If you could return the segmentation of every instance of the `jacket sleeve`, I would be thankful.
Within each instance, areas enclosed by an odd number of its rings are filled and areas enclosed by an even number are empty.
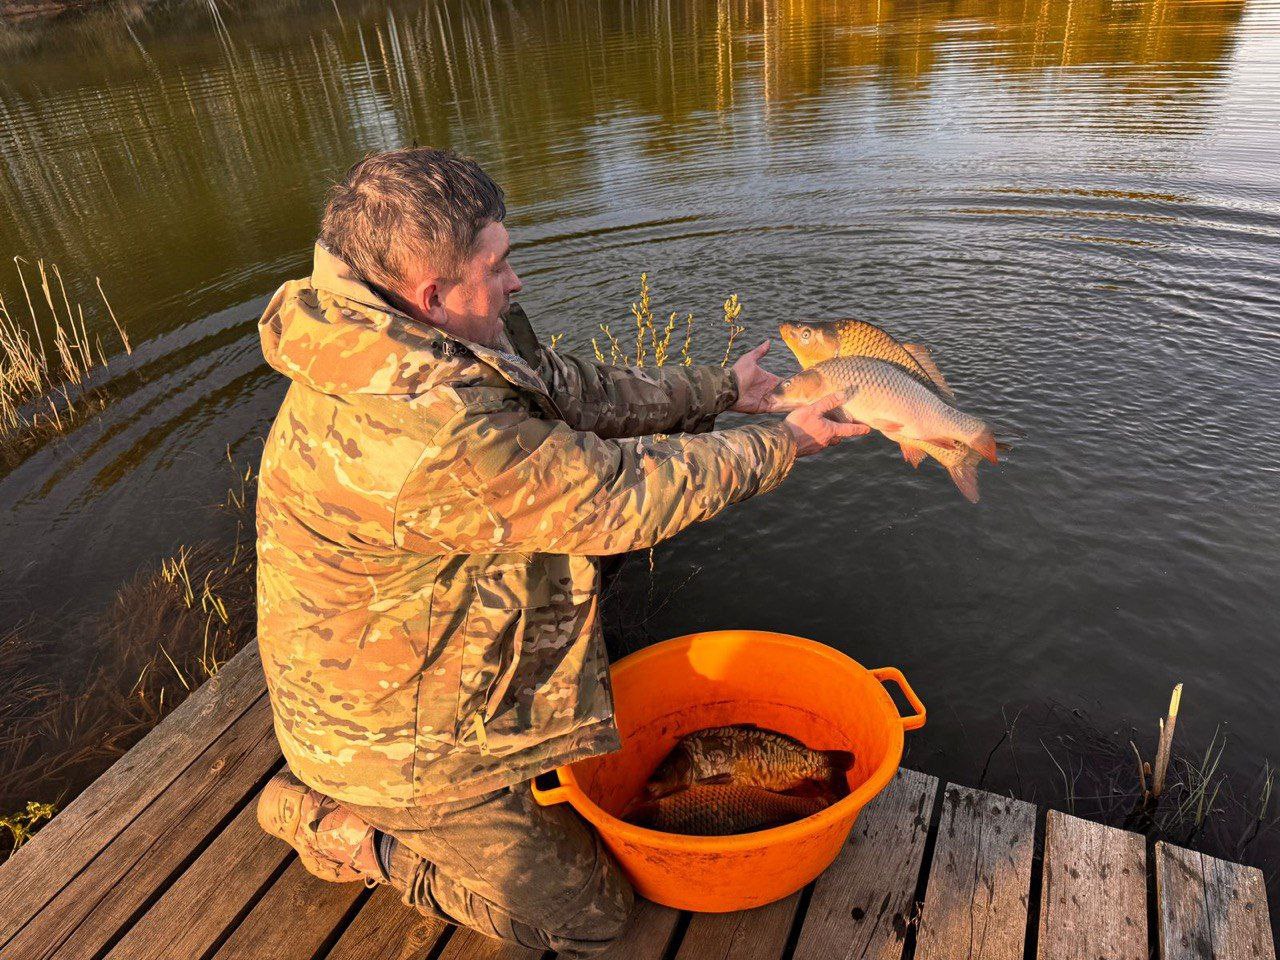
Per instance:
[[[795,442],[782,423],[748,425],[705,434],[610,440],[560,421],[539,419],[524,411],[463,409],[438,431],[402,487],[393,516],[395,545],[426,554],[528,552],[598,555],[621,553],[651,546],[696,522],[710,518],[731,504],[772,489],[788,474],[795,459]]]
[[[649,367],[641,368],[609,365],[539,347],[539,371],[567,423],[575,429],[590,431],[604,438],[634,437],[657,433],[700,433],[712,428],[715,416],[731,407],[738,397],[736,378],[731,370],[705,365]]]

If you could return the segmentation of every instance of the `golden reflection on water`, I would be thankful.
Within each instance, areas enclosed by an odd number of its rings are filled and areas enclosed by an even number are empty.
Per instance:
[[[759,116],[758,134],[801,137],[817,111],[844,110],[893,130],[934,123],[913,105],[938,100],[976,126],[1064,124],[1089,115],[1105,127],[1157,135],[1196,128],[1207,92],[1228,63],[1244,0],[959,0],[945,4],[913,0],[561,0],[544,3],[444,2],[304,7],[280,4],[210,22],[206,9],[191,7],[169,19],[105,17],[58,30],[26,49],[8,37],[12,55],[0,70],[0,200],[8,213],[0,224],[0,252],[56,259],[71,277],[101,274],[141,336],[263,292],[283,272],[300,266],[325,187],[363,152],[411,143],[448,144],[478,155],[506,186],[514,209],[600,186],[600,167],[629,149],[685,163],[718,162],[702,136],[682,136],[683,127],[706,116]]]

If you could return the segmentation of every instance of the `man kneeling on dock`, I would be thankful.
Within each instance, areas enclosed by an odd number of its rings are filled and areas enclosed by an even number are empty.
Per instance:
[[[599,953],[623,930],[633,892],[593,830],[567,806],[539,807],[527,781],[559,765],[620,748],[599,615],[597,556],[643,549],[783,481],[795,459],[867,429],[825,420],[818,404],[776,422],[712,431],[714,417],[725,410],[760,413],[777,379],[757,365],[764,344],[729,368],[694,366],[636,369],[603,365],[542,347],[512,296],[522,288],[509,260],[503,193],[473,161],[424,148],[373,155],[354,167],[328,200],[309,278],[284,284],[259,323],[267,362],[292,380],[262,457],[258,505],[258,637],[278,735],[289,769],[268,784],[257,807],[262,828],[292,843],[308,870],[331,881],[390,882],[421,912],[520,944],[575,957]]]

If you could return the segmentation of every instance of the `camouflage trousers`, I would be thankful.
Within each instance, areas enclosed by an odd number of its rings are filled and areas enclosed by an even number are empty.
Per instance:
[[[394,837],[388,865],[390,883],[402,892],[404,902],[424,914],[471,928],[485,935],[539,950],[554,950],[563,958],[589,957],[605,950],[621,934],[634,903],[632,888],[594,830],[569,805],[538,806],[527,782],[468,799],[408,810],[346,805],[376,828]]]

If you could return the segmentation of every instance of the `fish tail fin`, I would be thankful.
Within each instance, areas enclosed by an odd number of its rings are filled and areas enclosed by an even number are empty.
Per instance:
[[[828,750],[823,752],[826,757],[835,771],[843,773],[852,767],[855,758],[852,752],[844,750]]]
[[[997,444],[990,428],[984,428],[979,435],[968,443],[970,447],[985,459],[994,464],[998,462],[997,451]]]
[[[974,451],[969,454],[961,461],[947,469],[956,487],[969,502],[976,504],[979,500],[977,473],[977,464],[981,455]]]
[[[625,821],[640,826],[647,826],[652,823],[657,809],[656,803],[633,798],[624,810],[621,817]]]
[[[1001,440],[996,440],[995,444],[997,451],[1003,453],[1013,449],[1013,444],[1007,441]]]

